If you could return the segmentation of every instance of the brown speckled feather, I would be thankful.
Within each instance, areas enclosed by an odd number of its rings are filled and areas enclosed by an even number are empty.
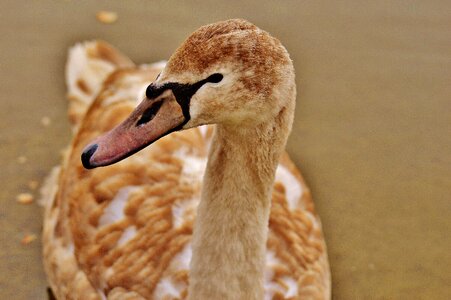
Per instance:
[[[75,47],[71,52],[68,64],[68,80],[70,107],[69,114],[77,130],[58,177],[48,184],[56,193],[48,192],[44,224],[44,264],[53,291],[58,299],[184,299],[187,294],[189,263],[191,253],[190,242],[199,199],[210,140],[215,130],[213,126],[196,128],[169,135],[124,161],[108,167],[87,171],[81,166],[80,155],[83,147],[95,137],[109,130],[125,118],[135,107],[142,91],[160,72],[162,64],[138,67],[112,47],[102,42],[90,42]],[[285,153],[277,170],[272,199],[265,280],[265,299],[330,299],[330,276],[326,250],[319,219],[315,212],[310,193],[298,170]]]

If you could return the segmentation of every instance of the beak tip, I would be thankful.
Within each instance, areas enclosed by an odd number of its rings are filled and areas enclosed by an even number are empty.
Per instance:
[[[91,158],[96,151],[98,147],[98,144],[93,144],[86,147],[81,156],[81,160],[84,167],[84,168],[88,169],[92,169],[96,167],[92,164],[91,163]]]

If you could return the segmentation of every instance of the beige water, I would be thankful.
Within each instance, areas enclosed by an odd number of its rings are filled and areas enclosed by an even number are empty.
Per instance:
[[[59,152],[70,138],[64,96],[64,65],[67,48],[77,41],[98,37],[111,42],[137,62],[151,62],[167,58],[187,35],[203,24],[238,16],[246,18],[279,37],[291,53],[297,72],[299,101],[294,129],[287,148],[308,181],[323,222],[332,267],[334,299],[451,299],[451,124],[451,2],[447,1],[346,1],[331,5],[334,1],[229,1],[212,5],[205,1],[166,1],[160,4],[141,1],[39,1],[3,1],[0,16],[0,96],[0,202],[0,299],[45,299],[46,282],[41,264],[39,240],[23,247],[20,242],[25,232],[39,234],[42,222],[40,209],[36,205],[22,206],[15,202],[16,195],[27,190],[28,180],[42,179],[51,167],[59,162]],[[119,19],[114,25],[99,24],[94,14],[102,8],[118,11]],[[43,116],[51,117],[50,127],[41,126]],[[26,156],[27,162],[19,164],[18,156]]]

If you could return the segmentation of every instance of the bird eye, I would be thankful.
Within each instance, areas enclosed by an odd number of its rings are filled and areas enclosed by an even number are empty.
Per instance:
[[[223,75],[219,73],[215,73],[211,75],[207,78],[207,80],[205,81],[213,83],[218,83],[223,79]]]

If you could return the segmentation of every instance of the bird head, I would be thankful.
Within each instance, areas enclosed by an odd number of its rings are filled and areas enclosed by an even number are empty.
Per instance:
[[[243,127],[255,126],[276,116],[281,109],[289,105],[295,95],[294,72],[291,60],[286,50],[279,41],[249,22],[235,19],[204,26],[200,28],[187,38],[171,57],[165,67],[154,82],[147,87],[145,97],[128,118],[115,128],[95,140],[84,149],[82,156],[83,165],[87,168],[109,165],[125,158],[171,132],[207,124],[222,124],[230,126]]]

